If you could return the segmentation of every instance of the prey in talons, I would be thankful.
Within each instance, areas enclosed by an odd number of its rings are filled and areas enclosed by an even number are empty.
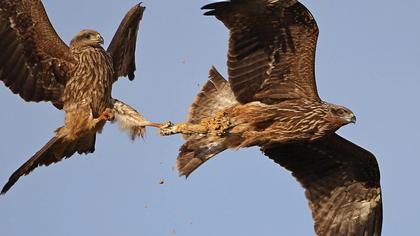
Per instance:
[[[160,135],[167,136],[177,134],[193,135],[195,134],[224,136],[233,126],[233,125],[229,118],[226,116],[225,112],[218,112],[214,117],[202,119],[198,124],[188,123],[190,122],[184,123],[175,124],[170,121],[163,124],[160,128]]]

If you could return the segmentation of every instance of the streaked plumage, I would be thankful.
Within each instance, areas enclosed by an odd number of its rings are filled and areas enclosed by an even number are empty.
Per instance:
[[[354,114],[347,108],[322,101],[318,96],[314,72],[316,43],[318,35],[318,27],[312,15],[302,4],[295,0],[233,0],[214,3],[202,7],[208,11],[204,15],[213,15],[223,22],[230,31],[228,55],[228,67],[229,83],[213,67],[210,71],[210,79],[199,94],[191,107],[188,122],[175,125],[169,123],[160,130],[163,135],[183,133],[187,142],[181,147],[177,162],[177,167],[181,175],[187,176],[207,160],[228,148],[260,146],[265,155],[292,172],[305,189],[314,220],[316,234],[322,236],[339,236],[343,235],[362,236],[380,235],[382,222],[382,205],[379,170],[375,157],[369,152],[337,135],[335,131],[342,126],[356,121]]]
[[[65,119],[64,126],[56,130],[55,135],[47,144],[14,173],[2,190],[2,194],[8,191],[21,176],[27,174],[40,165],[48,165],[70,157],[76,152],[80,154],[92,153],[95,148],[96,133],[101,131],[106,121],[115,119],[130,131],[132,137],[143,136],[145,125],[155,125],[143,118],[139,113],[129,106],[111,97],[113,83],[121,76],[128,76],[131,81],[134,77],[135,65],[134,57],[138,28],[145,8],[139,5],[134,6],[126,15],[120,25],[107,51],[102,48],[103,40],[99,33],[93,30],[83,30],[76,35],[68,47],[58,36],[50,23],[41,0],[2,0],[0,4],[0,57],[0,80],[15,93],[20,95],[24,100],[33,102],[48,101],[65,112]]]

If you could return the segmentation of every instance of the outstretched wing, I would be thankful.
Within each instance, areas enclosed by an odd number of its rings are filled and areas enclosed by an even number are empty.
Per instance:
[[[73,61],[68,46],[62,41],[53,28],[49,20],[41,1],[39,0],[1,0],[0,5],[0,79],[11,89],[13,93],[19,94],[25,101],[50,101],[59,108],[62,106],[61,95],[67,79],[68,69]]]
[[[201,8],[210,10],[204,15],[213,15],[223,22],[230,31],[228,58],[228,67],[229,81],[237,99],[242,103],[258,100],[267,103],[273,103],[288,99],[297,99],[302,97],[319,100],[316,87],[314,72],[315,51],[318,34],[318,27],[312,15],[302,4],[295,0],[232,0],[209,4]]]
[[[142,18],[145,7],[142,7],[139,3],[126,14],[112,40],[107,50],[110,54],[113,60],[114,70],[114,81],[116,81],[119,77],[128,76],[130,80],[134,80],[134,71],[136,70],[135,61],[135,55],[137,36],[140,21]]]
[[[318,236],[330,235],[377,236],[381,235],[382,219],[382,205],[379,168],[375,157],[369,152],[337,135],[333,134],[321,140],[310,143],[277,145],[267,148],[262,148],[265,154],[279,164],[292,172],[293,176],[301,183],[304,188],[315,223],[315,229]]]

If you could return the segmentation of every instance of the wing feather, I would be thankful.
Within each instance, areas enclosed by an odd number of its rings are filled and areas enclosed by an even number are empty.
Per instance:
[[[12,92],[18,94],[26,101],[50,101],[59,108],[61,107],[61,96],[67,79],[69,68],[74,60],[67,45],[61,39],[57,34],[51,24],[40,0],[4,0],[0,2],[0,50],[2,53],[0,56],[0,78]]]
[[[224,2],[213,3],[202,7],[209,10],[205,15],[213,15],[223,22],[230,31],[228,58],[228,71],[230,84],[238,101],[245,103],[252,101],[261,101],[269,104],[285,100],[305,97],[310,99],[319,100],[315,82],[314,71],[315,50],[318,34],[318,27],[310,12],[301,4],[295,0],[272,1],[268,0],[253,1],[247,0],[233,0]]]
[[[318,141],[304,144],[277,144],[273,146],[262,148],[265,154],[279,164],[292,172],[293,176],[301,183],[304,188],[315,223],[315,230],[318,235],[342,235],[365,236],[377,236],[381,235],[382,219],[382,204],[379,168],[375,157],[369,152],[337,135],[335,134]]]
[[[198,124],[202,119],[210,117],[228,107],[238,104],[231,90],[228,82],[224,78],[217,70],[213,65],[209,71],[209,79],[200,92],[196,97],[189,109],[189,113],[188,122],[194,124]]]
[[[115,82],[119,77],[129,76],[127,77],[131,80],[135,79],[134,72],[136,70],[135,61],[135,55],[137,36],[140,21],[142,18],[145,7],[143,7],[139,4],[137,4],[126,14],[112,40],[107,50],[110,54],[113,60],[114,68],[114,78]]]

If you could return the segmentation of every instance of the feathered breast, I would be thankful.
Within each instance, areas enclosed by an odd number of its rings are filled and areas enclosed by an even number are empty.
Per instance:
[[[64,109],[67,110],[74,104],[87,103],[89,104],[95,117],[106,108],[111,106],[111,98],[112,84],[113,68],[111,59],[107,52],[101,48],[89,47],[83,47],[85,48],[75,49],[72,50],[77,60],[77,62],[72,71],[72,75],[66,86],[64,93]]]

